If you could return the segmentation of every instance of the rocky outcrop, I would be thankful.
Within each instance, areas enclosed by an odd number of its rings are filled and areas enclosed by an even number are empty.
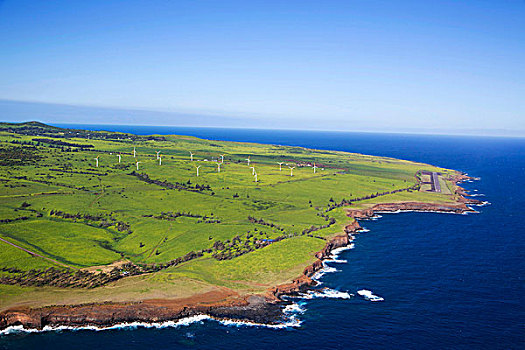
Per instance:
[[[281,297],[284,295],[295,295],[300,292],[304,291],[308,289],[308,287],[316,285],[317,282],[311,279],[312,278],[303,274],[299,277],[290,283],[280,285],[273,288],[267,293],[266,292],[267,299],[273,302],[277,302],[281,301]]]
[[[344,234],[346,235],[337,236],[330,240],[326,245],[321,251],[316,253],[316,257],[319,259],[323,260],[329,258],[331,255],[332,250],[338,248],[346,246],[350,243],[350,240],[348,234]]]
[[[455,197],[456,203],[434,203],[412,202],[405,202],[383,203],[377,204],[369,208],[363,209],[351,209],[347,210],[347,215],[355,219],[364,219],[372,217],[378,212],[418,211],[428,211],[439,212],[458,213],[473,212],[473,210],[467,206],[468,204],[475,205],[479,205],[483,202],[472,198],[465,198],[469,196],[464,189],[456,184],[465,181],[475,179],[465,174],[459,173],[451,176],[447,179],[456,183]]]
[[[347,211],[347,215],[355,219],[365,219],[374,216],[378,212],[387,212],[410,211],[431,211],[444,212],[457,213],[472,212],[473,210],[468,207],[465,202],[446,204],[431,203],[409,202],[403,202],[399,203],[385,203],[377,204],[370,208],[361,210],[353,209]]]
[[[205,293],[202,301],[193,301],[188,299],[170,300],[150,300],[134,303],[114,303],[92,304],[69,306],[54,306],[32,309],[9,310],[0,314],[0,330],[12,326],[21,325],[26,328],[41,329],[46,326],[56,326],[65,325],[73,327],[86,326],[94,326],[101,327],[130,322],[159,322],[180,319],[186,317],[204,314],[220,319],[241,319],[255,322],[274,323],[281,317],[280,306],[268,302],[264,297],[255,295],[244,298],[230,297],[220,301],[215,299],[225,296],[220,293],[216,295]]]
[[[345,234],[343,235],[336,236],[329,241],[327,243],[323,249],[315,254],[317,260],[312,264],[305,268],[302,275],[290,283],[280,285],[271,289],[267,294],[267,299],[274,301],[280,301],[283,295],[295,295],[306,290],[310,287],[315,286],[317,282],[311,278],[315,273],[323,268],[323,264],[322,260],[329,258],[334,249],[347,246],[350,242],[349,234],[355,232],[361,228],[358,222],[355,220],[345,227]]]

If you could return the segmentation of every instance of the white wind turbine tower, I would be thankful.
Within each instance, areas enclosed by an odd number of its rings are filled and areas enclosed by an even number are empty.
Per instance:
[[[142,162],[138,161],[136,162],[136,166],[137,172],[139,169],[139,164]]]
[[[313,170],[314,174],[316,173],[316,169],[318,168],[315,164],[314,162]]]
[[[93,159],[96,160],[96,166],[98,169],[98,160],[99,156],[98,156],[95,158]]]
[[[257,182],[258,182],[257,172],[256,174],[255,172],[254,177],[254,181]]]
[[[162,157],[161,159],[162,155],[158,155],[159,165],[162,165]]]
[[[189,150],[190,156],[190,161],[193,161],[193,157],[194,153],[193,153],[190,151]]]
[[[293,169],[296,167],[289,167],[290,169],[290,176],[293,176]]]
[[[253,166],[249,168],[252,169],[252,175],[256,175],[255,166]]]
[[[156,151],[157,160],[158,159],[159,159],[160,156],[159,155],[161,151]]]
[[[221,163],[224,163],[224,155],[219,155],[221,158]]]
[[[199,169],[201,166],[200,165],[195,167],[196,169],[196,175],[198,178],[199,174]]]
[[[217,172],[220,173],[220,169],[221,163],[217,162]]]
[[[279,165],[279,170],[282,171],[282,164],[284,164],[284,162],[280,162],[278,163]]]
[[[133,157],[136,158],[136,150],[134,146],[133,151]]]
[[[247,160],[248,167],[250,164],[250,156],[247,156],[249,157],[244,160]]]
[[[121,163],[121,155],[119,152],[118,157],[118,162]]]

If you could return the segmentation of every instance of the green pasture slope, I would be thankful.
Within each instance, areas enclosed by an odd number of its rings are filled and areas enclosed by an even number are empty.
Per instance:
[[[0,238],[17,246],[0,241],[0,277],[12,274],[7,268],[15,268],[18,274],[31,270],[42,270],[52,267],[74,271],[96,266],[92,271],[103,270],[104,265],[125,261],[142,266],[154,266],[168,262],[192,252],[201,252],[202,256],[157,271],[124,278],[93,289],[63,288],[49,286],[0,284],[0,309],[19,304],[40,305],[51,303],[103,300],[139,299],[154,296],[175,296],[188,295],[217,286],[227,287],[240,292],[257,292],[296,277],[332,236],[340,234],[350,219],[345,216],[345,205],[326,210],[342,201],[410,187],[418,183],[415,175],[418,170],[438,171],[451,175],[453,171],[419,163],[359,154],[284,146],[206,140],[185,136],[139,136],[116,133],[61,129],[34,122],[18,124],[0,123]],[[374,202],[417,200],[429,202],[454,201],[453,195],[407,191],[375,198]],[[248,157],[257,174],[257,183],[247,162]],[[162,155],[162,166],[157,159],[156,150]],[[20,247],[40,255],[34,257]],[[198,178],[195,167],[200,165]],[[314,174],[314,162],[318,167]]]

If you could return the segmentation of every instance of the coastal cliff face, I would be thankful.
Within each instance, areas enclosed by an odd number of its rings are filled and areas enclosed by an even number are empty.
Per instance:
[[[316,285],[318,283],[311,278],[315,273],[323,268],[323,264],[322,260],[329,258],[334,249],[347,246],[350,242],[349,234],[353,233],[361,228],[358,222],[355,219],[353,222],[345,227],[345,235],[336,236],[330,240],[322,250],[316,253],[317,260],[311,265],[307,266],[304,270],[302,275],[290,283],[280,285],[271,289],[267,294],[267,300],[280,301],[282,295],[294,295],[300,292],[302,292],[308,289],[308,287]]]
[[[58,326],[65,325],[73,327],[88,326],[102,327],[131,322],[160,322],[179,319],[192,316],[205,314],[218,319],[239,319],[265,323],[275,323],[281,315],[280,306],[267,302],[262,296],[252,296],[245,298],[228,298],[222,301],[211,301],[216,297],[220,297],[218,293],[216,296],[206,296],[209,302],[203,300],[196,302],[188,300],[150,300],[134,303],[113,303],[67,306],[55,306],[32,309],[11,310],[0,314],[0,330],[11,326],[22,325],[26,328],[41,329],[47,326]]]
[[[470,198],[466,198],[468,195],[463,188],[457,186],[456,197],[456,203],[447,204],[414,202],[386,203],[379,204],[367,209],[351,209],[347,211],[347,216],[354,218],[353,222],[347,225],[344,230],[346,235],[340,235],[331,239],[322,250],[316,253],[317,260],[311,265],[305,268],[302,275],[291,283],[280,285],[270,290],[267,294],[268,300],[277,301],[284,295],[293,295],[306,290],[311,286],[315,285],[316,281],[311,278],[316,272],[323,268],[322,260],[329,259],[334,249],[346,246],[350,243],[350,235],[360,230],[361,226],[357,220],[369,218],[374,216],[376,212],[420,211],[429,211],[455,213],[473,212],[473,210],[466,205],[469,204],[481,204],[480,201]],[[471,180],[472,178],[463,174],[458,174],[451,177],[450,180],[457,184],[462,181]]]
[[[390,203],[384,203],[375,205],[371,208],[360,210],[351,209],[347,211],[347,215],[356,219],[364,219],[372,217],[378,212],[387,212],[410,211],[430,211],[445,212],[460,213],[472,211],[472,209],[468,208],[466,204],[471,204],[471,201],[462,201],[461,203],[453,204],[420,203],[418,202]]]
[[[204,314],[221,319],[239,319],[262,323],[273,323],[280,319],[281,313],[281,308],[279,304],[283,295],[292,295],[308,289],[317,283],[311,278],[317,271],[323,268],[322,260],[330,257],[332,249],[347,246],[350,242],[348,234],[361,228],[356,220],[345,228],[345,235],[337,236],[330,240],[322,250],[316,253],[317,260],[311,265],[306,267],[301,276],[289,283],[274,287],[262,296],[254,295],[244,298],[230,292],[210,292],[195,298],[191,298],[176,300],[147,300],[136,303],[113,303],[67,306],[53,306],[34,309],[13,309],[0,313],[0,329],[4,329],[10,326],[22,325],[27,328],[41,329],[46,326],[57,326],[64,325],[76,327],[87,325],[101,327],[130,322],[159,322],[179,319],[192,316]]]
[[[322,250],[315,254],[317,261],[306,267],[301,275],[290,283],[280,285],[271,289],[264,295],[253,295],[242,298],[231,290],[221,289],[190,298],[171,300],[147,300],[135,303],[112,303],[66,306],[53,306],[34,309],[13,309],[0,313],[0,330],[12,326],[21,325],[27,328],[41,329],[46,326],[85,326],[89,325],[101,327],[130,322],[159,322],[173,320],[204,314],[220,319],[228,319],[247,320],[260,323],[276,323],[282,315],[280,303],[283,295],[293,295],[304,291],[318,283],[311,278],[315,273],[323,268],[323,260],[330,258],[334,249],[346,246],[350,243],[350,235],[361,229],[357,220],[373,217],[377,212],[420,211],[430,211],[460,213],[473,211],[466,204],[481,204],[480,200],[470,199],[463,188],[457,186],[455,204],[422,203],[413,202],[377,204],[367,209],[349,209],[346,214],[355,220],[344,228],[345,234],[333,237]],[[458,174],[452,178],[455,183],[471,179],[467,175]]]

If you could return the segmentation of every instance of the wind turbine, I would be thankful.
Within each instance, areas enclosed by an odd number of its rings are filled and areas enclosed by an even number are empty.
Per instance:
[[[221,163],[217,162],[217,172],[220,173],[220,169]]]
[[[224,155],[219,155],[221,158],[221,163],[224,163]]]
[[[282,171],[282,164],[284,164],[284,162],[280,162],[278,163],[279,165],[279,170]]]
[[[162,151],[156,151],[157,159],[159,159],[159,153]]]
[[[199,174],[199,169],[201,166],[200,165],[195,167],[196,169],[196,175],[198,178]]]
[[[194,153],[193,153],[190,151],[189,150],[190,156],[190,161],[193,161],[193,157]]]
[[[244,160],[247,160],[248,167],[250,164],[250,156],[247,156],[249,157]]]
[[[133,151],[133,157],[136,158],[136,150],[134,146]]]
[[[161,155],[158,155],[159,165],[162,165],[162,160]]]
[[[254,181],[257,182],[258,182],[258,178],[256,172],[254,175]]]
[[[93,159],[96,160],[96,166],[98,169],[98,160],[99,156],[98,156],[95,158]]]
[[[316,169],[318,168],[315,164],[314,162],[313,170],[314,174],[316,173]]]
[[[252,169],[252,175],[256,175],[255,166],[253,166],[249,168]]]
[[[118,157],[118,162],[121,163],[121,155],[119,152]]]
[[[139,169],[139,163],[142,163],[139,161],[136,162],[136,166],[137,172]]]
[[[290,176],[293,176],[293,169],[296,167],[289,167],[290,169]]]

